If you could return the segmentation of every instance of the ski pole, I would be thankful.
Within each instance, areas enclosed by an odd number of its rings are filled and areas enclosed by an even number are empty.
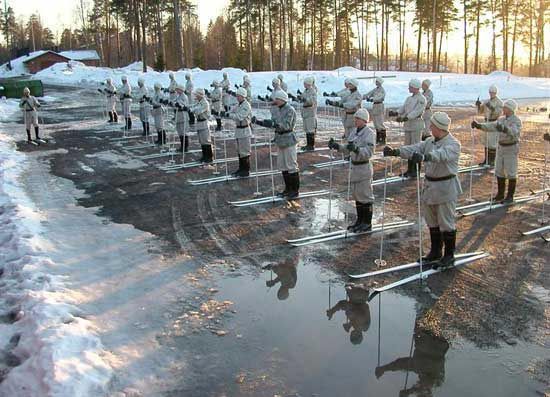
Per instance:
[[[253,196],[259,196],[262,194],[259,190],[259,185],[258,166],[258,157],[257,150],[258,152],[257,146],[258,140],[256,135],[254,135],[254,144],[255,142],[254,149],[254,158],[255,164],[256,178],[256,191]]]
[[[473,169],[474,165],[475,145],[475,138],[474,131],[471,127],[470,129],[471,141],[472,146],[471,147],[471,151],[470,166],[472,169],[470,170],[469,181],[469,196],[467,200],[468,202],[472,202],[473,201],[472,197],[473,181]]]
[[[213,175],[219,175],[220,173],[218,169],[218,165],[216,160],[217,158],[216,153],[217,149],[215,137],[215,133],[211,135],[212,144],[213,150],[212,148],[213,157],[213,161],[215,169],[213,173]]]
[[[383,258],[384,233],[385,221],[385,209],[387,189],[387,177],[388,163],[387,158],[385,158],[384,175],[383,199],[382,204],[382,215],[381,234],[380,243],[379,258],[374,262],[378,267],[382,267],[386,266],[386,262]]]
[[[329,188],[328,209],[328,218],[329,232],[331,228],[331,218],[332,198],[332,191],[333,171],[333,154],[332,149],[331,147],[329,151],[330,155],[329,178]]]
[[[269,133],[267,136],[269,140],[269,156],[270,166],[271,178],[272,196],[273,202],[275,198],[274,178],[273,168],[272,151],[272,143]]]
[[[378,368],[380,366],[381,348],[381,295],[383,294],[378,294],[378,339],[377,364]]]
[[[543,180],[542,207],[542,215],[541,224],[545,224],[546,223],[545,218],[545,204],[546,200],[545,198],[546,186],[547,174],[548,152],[548,148],[549,144],[546,140],[545,143],[545,148],[544,173]]]
[[[225,167],[225,171],[226,179],[228,179],[228,166],[229,162],[227,160],[227,146],[226,141],[227,143],[227,137],[224,137],[224,151]],[[237,145],[237,151],[238,149],[238,143]]]
[[[422,257],[423,253],[422,246],[423,242],[422,229],[421,208],[420,197],[421,199],[420,188],[420,181],[421,177],[420,174],[420,164],[416,162],[417,184],[417,196],[418,218],[419,244],[419,253],[420,275],[420,283],[422,283],[423,271],[423,261]]]
[[[497,177],[497,172],[496,174],[497,166],[497,159],[499,150],[498,139],[497,137],[497,142],[495,152],[495,160],[494,173],[494,177],[492,178],[491,193],[490,202],[490,206],[489,211],[492,211],[492,208],[494,199],[494,195],[495,181]]]
[[[352,164],[351,155],[348,161],[349,166],[348,167],[348,180],[347,189],[346,204],[346,208],[344,216],[345,216],[344,220],[346,229],[345,236],[346,239],[347,237],[348,232],[347,225],[348,221],[348,217],[349,207],[348,209],[350,199],[351,183],[351,170]]]

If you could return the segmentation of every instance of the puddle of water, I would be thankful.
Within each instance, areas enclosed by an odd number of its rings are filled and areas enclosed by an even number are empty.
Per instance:
[[[342,283],[333,279],[334,275],[316,265],[298,260],[274,265],[273,269],[219,279],[216,284],[218,300],[232,300],[236,313],[223,325],[228,334],[222,338],[212,335],[193,337],[207,339],[184,344],[188,355],[193,355],[191,362],[193,373],[202,374],[191,381],[192,389],[206,395],[249,396],[298,395],[303,396],[424,395],[456,396],[473,395],[517,396],[535,392],[537,385],[524,370],[532,358],[543,354],[544,350],[536,345],[519,344],[494,350],[481,350],[462,340],[451,346],[445,341],[414,330],[416,312],[414,299],[389,292],[377,297],[371,303],[351,303],[346,297],[346,291]]]

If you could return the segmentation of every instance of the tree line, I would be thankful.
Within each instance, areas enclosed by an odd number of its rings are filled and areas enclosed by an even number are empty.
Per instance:
[[[5,45],[0,50],[0,57],[7,60],[19,51],[50,48],[62,50],[84,48],[97,49],[105,66],[116,67],[138,60],[159,70],[187,67],[216,68],[232,66],[254,71],[271,70],[324,70],[349,65],[365,70],[390,70],[480,73],[501,70],[532,76],[550,76],[550,58],[546,34],[550,12],[550,0],[238,0],[230,0],[223,14],[209,24],[206,33],[201,31],[195,3],[186,0],[77,0],[78,28],[65,28],[57,39],[48,27],[43,26],[38,15],[33,15],[26,21],[18,20],[10,7],[2,13],[2,29]],[[462,37],[460,47],[448,37]],[[519,50],[527,54],[527,59],[519,59]],[[490,54],[481,54],[484,47],[490,47]],[[453,55],[462,52],[460,59]]]

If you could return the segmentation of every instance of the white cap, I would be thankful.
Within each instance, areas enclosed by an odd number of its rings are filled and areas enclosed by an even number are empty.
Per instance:
[[[276,78],[275,77],[272,81],[272,85],[280,85],[281,81],[280,79]]]
[[[138,77],[138,84],[144,84],[144,80],[141,76],[139,79]]]
[[[376,77],[375,82],[381,85],[384,83],[384,79],[380,77]]]
[[[285,102],[288,102],[288,97],[287,93],[281,90],[276,90],[273,97],[274,100],[281,100]]]
[[[204,97],[205,93],[204,89],[200,88],[199,88],[195,90],[194,93],[197,96]]]
[[[128,76],[124,75],[121,77],[121,81],[127,81],[127,77]]]
[[[349,84],[351,79],[349,78],[345,78],[344,83],[345,84]]]
[[[175,76],[173,72],[169,72],[169,77],[170,79],[174,79]]]
[[[283,75],[282,74],[278,74],[277,78],[281,81],[283,81]]]
[[[366,122],[368,122],[370,119],[370,115],[367,109],[361,108],[355,112],[354,117],[357,118],[364,120]]]
[[[30,89],[28,87],[24,87],[23,92],[23,94],[30,94]]]
[[[427,79],[426,79],[422,81],[422,84],[424,84],[428,87],[432,86],[431,85],[431,80]]]
[[[247,97],[248,93],[246,89],[242,87],[241,87],[236,91],[236,95],[241,96],[245,98]]]
[[[503,107],[507,108],[513,112],[517,111],[518,105],[516,101],[512,99],[507,99],[509,100],[504,101]]]
[[[112,84],[112,80],[109,76],[107,79],[106,77],[106,81],[108,84]]]
[[[434,112],[431,118],[431,123],[435,125],[438,128],[443,130],[448,131],[451,123],[451,120],[447,113],[443,112]]]
[[[223,72],[223,76],[224,78],[228,77],[228,76],[227,72]]]
[[[218,87],[220,84],[221,83],[217,80],[213,80],[212,83],[212,84],[214,87]]]
[[[154,83],[154,89],[157,90],[161,89],[162,87],[162,86],[159,82],[155,82],[157,83]]]
[[[305,78],[303,82],[305,83],[303,84],[313,85],[314,83],[314,78],[310,76],[309,76]]]
[[[349,80],[348,83],[356,88],[358,88],[359,84],[359,81],[356,79],[353,78]]]
[[[191,74],[190,73],[186,73],[185,77],[188,81],[191,77]]]
[[[498,93],[498,89],[496,85],[494,85],[494,84],[489,87],[489,92],[492,93],[496,93],[494,94]]]
[[[420,89],[421,87],[421,83],[419,79],[414,78],[410,80],[409,85],[409,86],[413,88]]]
[[[243,77],[243,81],[250,82],[250,77],[248,75],[244,75]]]

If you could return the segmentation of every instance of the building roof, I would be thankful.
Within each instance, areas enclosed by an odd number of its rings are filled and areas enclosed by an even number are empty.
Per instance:
[[[48,53],[51,53],[67,59],[67,60],[71,60],[68,57],[49,50],[39,50],[41,51],[36,51],[31,53],[22,60],[22,63],[26,63],[32,60],[42,56]]]
[[[89,60],[100,60],[100,58],[96,50],[72,50],[68,51],[65,51],[59,52],[59,54],[72,60],[78,61]]]

